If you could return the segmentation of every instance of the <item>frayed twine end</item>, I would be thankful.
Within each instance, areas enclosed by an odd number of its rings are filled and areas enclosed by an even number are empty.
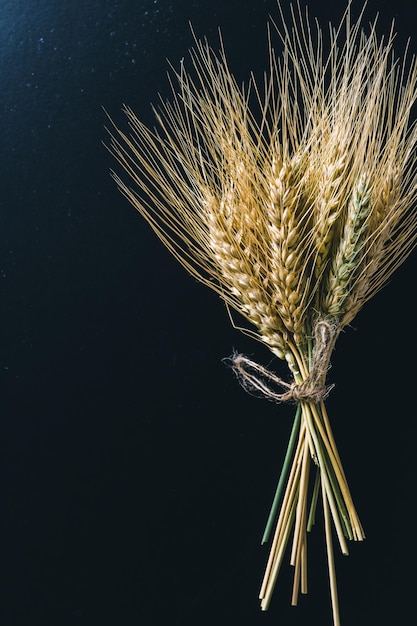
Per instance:
[[[313,360],[309,374],[305,380],[300,383],[294,382],[288,383],[267,369],[242,354],[235,352],[223,361],[232,368],[242,387],[250,394],[276,402],[308,402],[319,403],[327,397],[334,385],[326,385],[325,380],[335,342],[340,331],[339,327],[329,322],[321,320],[315,324],[314,335],[315,340]],[[278,392],[279,389],[284,391]]]

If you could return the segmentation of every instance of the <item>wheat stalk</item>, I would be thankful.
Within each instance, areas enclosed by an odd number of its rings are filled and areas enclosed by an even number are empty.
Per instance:
[[[282,472],[262,542],[267,541],[276,525],[260,596],[262,610],[268,608],[287,546],[291,541],[290,562],[294,566],[293,605],[307,589],[307,534],[312,528],[320,492],[322,498],[334,626],[340,625],[331,522],[342,553],[348,554],[348,540],[361,541],[364,537],[326,411],[326,373],[337,336],[415,248],[417,233],[415,206],[417,191],[416,159],[417,127],[409,122],[417,94],[417,68],[415,60],[397,59],[393,52],[393,30],[386,39],[378,38],[376,19],[365,34],[360,17],[353,23],[349,4],[338,28],[329,28],[329,53],[325,57],[322,31],[312,27],[307,12],[291,7],[292,24],[288,27],[281,10],[282,26],[277,28],[282,43],[282,56],[276,56],[269,37],[270,67],[262,89],[252,76],[248,89],[237,85],[228,67],[223,47],[217,55],[205,41],[196,40],[189,70],[183,62],[172,78],[173,98],[154,109],[160,130],[150,130],[125,106],[131,133],[127,134],[113,125],[109,148],[130,181],[113,172],[117,185],[187,271],[208,286],[252,325],[247,331],[288,364],[293,381],[285,381],[239,354],[231,359],[243,386],[271,399],[298,403]]]

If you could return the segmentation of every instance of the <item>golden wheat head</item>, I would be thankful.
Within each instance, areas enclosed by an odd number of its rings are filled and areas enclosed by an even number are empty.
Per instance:
[[[113,174],[121,190],[187,270],[211,288],[255,326],[258,337],[282,357],[290,340],[302,345],[311,324],[309,317],[312,302],[317,315],[337,317],[341,326],[351,321],[361,307],[384,283],[415,246],[417,227],[414,204],[417,184],[415,157],[417,129],[408,122],[416,96],[416,62],[396,59],[393,53],[393,32],[386,41],[377,38],[376,21],[365,34],[359,21],[352,24],[348,9],[339,28],[330,30],[330,53],[323,59],[322,33],[318,27],[314,34],[307,17],[293,10],[293,28],[281,27],[282,55],[278,58],[270,45],[270,70],[261,90],[252,77],[248,89],[238,86],[228,67],[223,49],[216,55],[206,42],[196,41],[189,72],[183,63],[173,77],[173,98],[155,110],[159,130],[151,130],[144,126],[129,107],[125,107],[131,131],[129,135],[114,127],[109,148],[129,177],[126,181]]]
[[[334,625],[340,625],[332,541],[331,519],[343,554],[348,554],[347,541],[365,538],[349,490],[324,405],[326,371],[338,333],[384,284],[415,247],[417,236],[417,169],[416,165],[417,125],[410,122],[417,95],[417,66],[414,58],[397,58],[393,52],[394,31],[385,39],[378,36],[376,19],[365,32],[360,19],[352,21],[350,3],[338,28],[331,28],[327,47],[318,24],[312,26],[307,13],[291,6],[291,24],[287,25],[281,10],[282,27],[276,27],[281,53],[276,55],[269,36],[269,69],[261,86],[252,76],[246,88],[237,84],[228,66],[223,46],[216,54],[206,41],[195,40],[189,64],[171,72],[172,98],[154,109],[158,129],[148,129],[128,106],[124,108],[130,129],[127,133],[113,125],[109,148],[121,167],[121,173],[113,173],[117,185],[186,270],[213,290],[252,325],[248,331],[289,364],[294,382],[287,384],[246,358],[235,359],[235,368],[248,386],[272,399],[297,401],[297,409],[287,454],[265,535],[277,517],[276,528],[260,596],[262,609],[268,608],[287,543],[292,532],[291,563],[294,567],[293,605],[307,589],[306,532],[312,528],[319,491],[322,495]],[[317,467],[314,488],[309,488],[310,465]],[[288,390],[279,395],[268,387],[271,382]]]

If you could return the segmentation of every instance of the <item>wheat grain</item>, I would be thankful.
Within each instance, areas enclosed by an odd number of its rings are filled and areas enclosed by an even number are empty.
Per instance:
[[[370,191],[367,185],[366,175],[362,175],[354,188],[352,198],[349,204],[340,239],[333,253],[326,275],[325,289],[321,292],[322,298],[320,309],[324,315],[338,320],[343,319],[345,311],[345,305],[350,292],[350,286],[354,281],[363,261],[366,236],[366,231],[370,214]]]
[[[303,201],[302,175],[298,162],[284,162],[278,157],[273,160],[270,187],[270,204],[266,219],[266,235],[270,243],[268,277],[272,293],[272,304],[277,310],[286,328],[290,333],[290,339],[294,339],[296,345],[304,345],[306,341],[305,313],[310,291],[310,285],[308,265],[310,218]]]
[[[239,215],[242,205],[234,206],[236,200],[235,195],[232,191],[223,197],[219,206],[214,198],[207,205],[209,230],[210,234],[210,247],[218,265],[222,283],[240,304],[239,311],[258,329],[260,339],[269,346],[278,357],[283,359],[287,349],[282,321],[272,304],[269,294],[263,287],[262,259],[257,258],[256,249],[252,241],[243,238],[244,233],[240,227],[233,223],[233,216]]]
[[[326,541],[334,625],[340,624],[330,520],[334,525],[341,551],[347,554],[347,539],[362,540],[364,536],[351,496],[324,405],[326,373],[334,344],[341,329],[352,321],[366,301],[376,293],[413,250],[417,241],[417,169],[416,165],[417,127],[409,122],[417,96],[417,66],[415,59],[398,61],[393,52],[394,31],[385,39],[378,37],[376,19],[365,35],[361,25],[362,13],[353,24],[349,5],[338,27],[329,29],[329,55],[324,54],[323,34],[317,24],[314,32],[307,14],[291,6],[292,25],[278,28],[283,50],[278,59],[269,40],[270,68],[262,89],[252,76],[248,88],[238,86],[228,67],[223,47],[216,55],[206,42],[196,41],[189,72],[183,63],[172,79],[173,99],[155,110],[159,131],[149,130],[125,107],[131,131],[129,136],[114,126],[109,148],[135,188],[113,173],[120,189],[186,270],[213,290],[252,325],[248,332],[287,362],[294,380],[284,386],[289,394],[269,392],[267,382],[281,380],[255,366],[246,382],[253,381],[253,370],[262,378],[253,385],[271,399],[287,396],[299,403],[280,481],[264,537],[268,537],[274,518],[278,522],[260,595],[262,609],[268,608],[285,550],[293,529],[291,560],[295,570],[292,603],[296,605],[299,592],[306,593],[306,532],[311,529],[319,491],[323,500]],[[318,468],[310,502],[309,478],[312,463]]]

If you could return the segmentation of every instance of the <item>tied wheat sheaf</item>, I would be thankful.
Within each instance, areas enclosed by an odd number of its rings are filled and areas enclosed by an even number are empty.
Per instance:
[[[314,523],[317,504],[322,504],[334,626],[340,625],[332,535],[336,537],[342,554],[348,554],[348,540],[362,541],[364,533],[353,502],[326,411],[326,374],[337,337],[412,251],[417,237],[415,156],[417,131],[410,118],[417,93],[415,59],[397,58],[393,52],[394,32],[379,38],[376,20],[363,30],[363,12],[354,21],[350,2],[338,28],[330,27],[328,39],[300,6],[291,7],[291,19],[286,21],[279,6],[283,26],[274,25],[282,52],[278,55],[271,44],[273,29],[269,29],[269,69],[261,85],[252,77],[247,86],[240,86],[231,74],[222,45],[216,54],[205,40],[195,39],[189,71],[183,62],[171,73],[172,99],[154,109],[159,129],[150,131],[127,106],[125,110],[131,129],[128,135],[114,126],[108,147],[130,179],[130,185],[112,173],[120,189],[187,271],[212,289],[251,324],[247,331],[289,365],[288,382],[241,354],[232,354],[231,363],[245,389],[278,402],[291,401],[296,405],[293,428],[263,541],[273,540],[260,593],[261,609],[267,610],[287,546],[294,573],[292,604],[297,604],[299,593],[307,593],[307,535]]]

